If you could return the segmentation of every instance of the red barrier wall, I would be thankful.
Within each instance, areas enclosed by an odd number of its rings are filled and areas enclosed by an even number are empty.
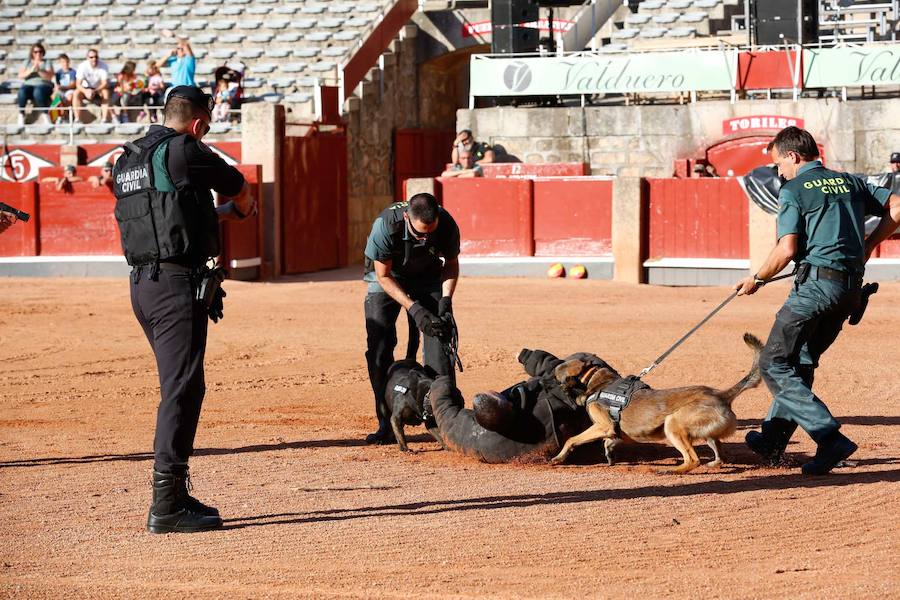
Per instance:
[[[612,255],[612,180],[608,178],[536,178],[533,185],[534,217],[534,256],[589,256]]]
[[[39,229],[41,255],[118,255],[122,253],[117,225],[114,215],[115,198],[107,187],[94,188],[87,180],[90,175],[100,175],[101,167],[78,167],[76,175],[85,179],[72,184],[72,192],[57,191],[55,183],[45,179],[62,177],[63,169],[59,167],[41,169],[39,179],[40,224]]]
[[[347,265],[348,222],[347,217],[347,154],[345,133],[337,133],[285,138],[282,162],[282,218],[283,274],[310,272]]]
[[[405,181],[410,178],[437,177],[445,167],[445,162],[450,153],[451,146],[455,138],[454,130],[402,129],[396,129],[394,137],[394,198],[398,201],[406,201],[405,188]]]
[[[527,179],[494,179],[478,178],[466,179],[449,178],[441,180],[443,204],[459,225],[462,241],[462,253],[467,256],[532,256],[534,249],[534,236],[532,206],[532,181]]]
[[[262,206],[263,198],[261,180],[261,165],[238,165],[237,169],[242,173],[251,189],[253,196],[257,199],[258,207],[257,215],[251,216],[242,221],[226,221],[221,224],[221,263],[230,270],[232,260],[262,258],[262,241],[264,237],[261,220],[258,215],[263,214],[264,207]]]
[[[797,61],[801,61],[799,80],[796,87],[802,87],[802,53],[790,51],[773,51],[757,52],[749,51],[740,53],[738,57],[738,89],[759,89],[790,88],[794,87],[792,65],[795,70]]]
[[[647,246],[649,259],[670,258],[701,258],[744,259],[749,258],[749,201],[734,178],[701,178],[697,179],[647,179],[648,207]]]
[[[573,162],[571,163],[491,163],[481,164],[485,178],[506,177],[537,177],[566,176],[570,177],[585,176],[590,174],[589,164]],[[453,164],[445,163],[443,168],[450,168]]]
[[[0,235],[0,256],[36,256],[39,251],[38,229],[39,216],[37,197],[37,186],[35,182],[20,183],[0,182],[0,200],[13,207],[30,215],[29,221],[25,222],[18,221]]]

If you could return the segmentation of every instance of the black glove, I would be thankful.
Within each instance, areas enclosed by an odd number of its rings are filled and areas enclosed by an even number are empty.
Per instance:
[[[211,320],[216,323],[223,318],[223,300],[227,293],[221,287],[217,289],[211,304],[208,308],[208,314]]]
[[[427,336],[438,338],[447,336],[447,324],[428,310],[417,301],[408,309],[408,314],[412,317],[416,324],[417,328]]]
[[[452,314],[452,298],[448,296],[444,296],[440,298],[438,305],[438,316],[443,318],[447,314]]]

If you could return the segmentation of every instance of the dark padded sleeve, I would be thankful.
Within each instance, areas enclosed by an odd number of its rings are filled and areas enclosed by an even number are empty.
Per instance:
[[[540,377],[550,372],[563,361],[562,360],[548,352],[541,350],[533,350],[523,349],[518,356],[518,360],[524,367],[526,372],[533,377]]]

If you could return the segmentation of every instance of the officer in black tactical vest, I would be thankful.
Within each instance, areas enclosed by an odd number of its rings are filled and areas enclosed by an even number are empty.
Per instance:
[[[219,220],[244,218],[256,209],[241,172],[227,164],[200,141],[209,130],[213,100],[198,88],[180,85],[170,90],[164,110],[164,125],[152,125],[146,136],[127,144],[113,171],[114,192],[117,200],[115,210],[126,260],[133,268],[130,279],[131,305],[156,357],[161,391],[154,442],[153,497],[146,528],[154,533],[203,531],[221,526],[222,521],[217,510],[188,495],[188,466],[205,391],[203,366],[209,317],[215,322],[222,317],[222,269],[206,267],[208,260],[219,255]],[[210,189],[233,199],[215,208]]]
[[[424,363],[440,375],[454,376],[454,364],[440,341],[450,335],[448,317],[452,315],[452,299],[459,273],[460,232],[456,223],[431,194],[421,193],[412,197],[408,203],[397,203],[384,210],[375,220],[365,248],[365,280],[368,285],[365,307],[367,338],[366,357],[370,382],[374,391],[378,430],[366,437],[367,443],[384,444],[394,442],[384,399],[387,370],[393,362],[393,352],[397,342],[396,321],[402,306],[424,336]]]

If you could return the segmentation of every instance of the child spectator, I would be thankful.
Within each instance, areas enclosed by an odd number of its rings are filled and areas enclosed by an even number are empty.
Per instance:
[[[149,108],[150,118],[151,122],[156,122],[158,110],[164,106],[165,94],[165,84],[158,65],[156,61],[150,60],[147,64],[146,76],[147,84],[144,94],[143,102]]]
[[[224,122],[228,120],[228,115],[231,108],[236,103],[239,84],[229,79],[221,79],[217,81],[217,87],[214,95],[215,105],[212,114],[214,122]]]
[[[76,70],[72,68],[69,56],[63,53],[59,57],[58,62],[59,68],[56,72],[54,77],[55,81],[55,95],[50,107],[67,107],[71,105],[75,90],[76,84]],[[58,123],[63,120],[64,112],[59,110],[51,110],[51,121]]]
[[[38,109],[49,107],[53,90],[53,73],[50,61],[45,58],[46,51],[43,45],[38,43],[32,46],[30,56],[25,61],[19,72],[19,78],[24,81],[18,92],[17,100],[19,111],[18,121],[20,125],[25,124],[25,110],[29,101]],[[47,111],[41,111],[40,119],[47,123],[51,122]]]
[[[136,111],[134,107],[139,107],[143,105],[143,99],[144,81],[135,73],[136,63],[132,61],[127,61],[120,72],[117,77],[117,82],[115,90],[116,96],[115,104],[120,107],[119,112],[121,122],[130,122],[134,120]]]

